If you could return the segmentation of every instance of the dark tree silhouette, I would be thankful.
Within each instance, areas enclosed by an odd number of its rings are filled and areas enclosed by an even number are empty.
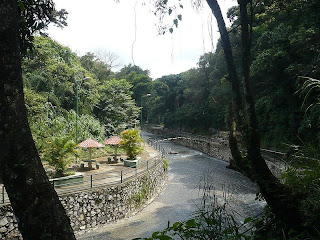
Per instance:
[[[0,176],[4,184],[10,200],[12,207],[17,218],[19,229],[24,239],[75,239],[69,220],[62,205],[59,200],[58,196],[49,182],[41,162],[30,131],[27,116],[26,108],[24,103],[23,86],[21,70],[20,40],[19,27],[20,16],[18,2],[10,0],[0,0],[0,154]]]
[[[250,50],[251,40],[248,15],[248,4],[252,5],[252,1],[244,0],[238,0],[240,10],[242,63],[242,77],[244,84],[245,92],[244,90],[245,104],[242,104],[240,84],[233,61],[233,57],[230,40],[220,8],[216,0],[206,0],[216,18],[221,36],[222,45],[224,52],[229,74],[229,79],[232,84],[232,88],[234,96],[233,101],[237,124],[241,126],[241,130],[245,136],[244,138],[246,143],[248,164],[251,168],[250,172],[245,173],[250,176],[252,180],[256,181],[260,189],[261,193],[275,215],[293,227],[300,228],[303,222],[303,217],[299,210],[299,197],[294,195],[292,191],[285,185],[281,184],[277,178],[272,174],[261,154],[260,149],[260,138],[258,130],[258,125],[255,110],[255,106],[252,87],[252,83],[250,77]],[[236,165],[243,171],[248,171],[247,169],[243,169],[241,164],[245,161],[239,153],[238,145],[234,136],[234,131],[231,126],[230,142],[231,150]],[[239,112],[242,111],[245,119],[241,119]],[[232,116],[228,118],[232,121]]]

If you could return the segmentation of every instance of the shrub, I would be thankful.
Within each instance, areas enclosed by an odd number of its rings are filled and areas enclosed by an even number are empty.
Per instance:
[[[168,161],[166,157],[164,157],[163,160],[163,165],[164,171],[168,171],[169,162]]]
[[[128,158],[129,159],[133,160],[137,158],[135,157],[143,151],[143,146],[140,144],[144,141],[143,140],[140,136],[139,131],[136,129],[128,129],[122,132],[121,133],[121,137],[122,141],[121,141],[120,145],[125,151]]]
[[[57,137],[52,140],[52,141],[48,143],[48,147],[45,150],[43,154],[44,159],[52,166],[55,168],[56,172],[56,177],[60,177],[63,176],[64,172],[65,172],[68,165],[72,160],[71,158],[67,158],[67,156],[71,154],[75,154],[75,148],[76,144],[71,140],[66,137]]]
[[[143,203],[144,203],[148,196],[148,194],[150,190],[149,178],[147,177],[148,178],[144,179],[141,187],[138,193],[137,193],[133,196],[133,200],[135,203],[135,204],[139,206],[140,205]]]

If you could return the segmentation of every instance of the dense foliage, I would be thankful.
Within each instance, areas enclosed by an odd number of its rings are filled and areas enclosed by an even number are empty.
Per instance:
[[[121,140],[122,138],[120,145],[125,151],[127,156],[128,156],[128,159],[133,160],[137,158],[135,157],[143,151],[143,147],[142,144],[143,140],[140,136],[139,131],[136,129],[128,129],[122,132],[121,133]]]
[[[305,80],[301,75],[320,79],[319,66],[320,32],[319,19],[319,1],[270,1],[254,1],[254,21],[252,37],[252,80],[254,84],[257,114],[264,144],[270,146],[284,147],[282,143],[301,143],[299,138],[309,141],[314,141],[314,132],[318,130],[318,122],[319,110],[312,107],[306,115],[305,112],[306,108],[301,108],[302,99],[297,91]],[[225,118],[231,97],[231,88],[228,81],[228,75],[220,42],[218,42],[215,52],[207,53],[200,57],[198,67],[177,75],[164,76],[154,81],[152,99],[148,100],[149,121],[156,123],[164,123],[166,126],[199,133],[206,132],[211,128],[226,130]],[[241,68],[240,64],[241,54],[240,48],[239,11],[237,7],[232,7],[227,14],[232,22],[230,29],[230,36],[233,48],[236,66],[239,72]]]
[[[95,115],[104,123],[107,135],[111,135],[114,133],[118,133],[130,127],[133,127],[138,124],[137,117],[139,113],[139,108],[135,104],[134,100],[130,98],[132,94],[131,90],[132,86],[127,80],[123,79],[120,80],[112,79],[105,82],[99,87],[100,99],[99,103],[95,106],[94,111]]]
[[[66,168],[69,157],[74,154],[73,147],[75,146],[76,124],[76,99],[78,90],[78,107],[79,113],[77,122],[78,134],[78,142],[90,137],[102,141],[108,136],[118,134],[126,128],[135,126],[138,122],[139,110],[131,96],[132,85],[125,79],[118,80],[111,78],[111,70],[104,64],[95,58],[87,58],[85,62],[83,57],[90,56],[90,52],[81,58],[68,48],[47,37],[34,37],[33,48],[23,60],[23,73],[25,98],[31,130],[41,158],[55,167],[57,171],[63,172]],[[90,65],[101,67],[89,68]]]
[[[34,34],[45,34],[44,32],[47,28],[50,23],[62,28],[67,25],[66,19],[68,14],[64,8],[60,10],[56,9],[55,4],[52,0],[18,0],[19,7],[18,11],[20,16],[19,22],[20,44],[20,48],[22,55],[26,54],[27,50],[32,50],[33,46]]]

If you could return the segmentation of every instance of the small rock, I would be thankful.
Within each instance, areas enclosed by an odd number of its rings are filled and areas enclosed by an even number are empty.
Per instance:
[[[13,213],[12,212],[8,212],[7,211],[6,216],[12,217],[13,215]]]
[[[8,224],[9,223],[7,219],[8,218],[2,218],[0,221],[0,227],[2,227]]]
[[[79,219],[81,222],[84,218],[84,215],[82,214],[80,214]]]

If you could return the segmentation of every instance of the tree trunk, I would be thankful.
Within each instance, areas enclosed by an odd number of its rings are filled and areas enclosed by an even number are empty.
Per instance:
[[[299,203],[300,199],[296,198],[288,187],[280,183],[278,179],[272,174],[261,154],[260,147],[260,136],[258,130],[258,125],[256,116],[252,82],[250,76],[250,66],[251,62],[250,45],[251,44],[248,25],[249,25],[247,11],[248,0],[238,0],[240,8],[241,33],[242,51],[242,72],[245,85],[245,94],[247,114],[249,118],[249,123],[247,133],[247,146],[248,154],[247,152],[248,159],[252,167],[252,171],[262,194],[275,215],[276,215],[281,219],[292,226],[297,227],[302,224],[302,217],[299,210]]]
[[[247,176],[250,178],[251,177],[251,173],[250,169],[247,165],[242,157],[241,153],[239,149],[238,144],[236,133],[236,125],[235,121],[234,116],[233,104],[232,103],[229,105],[228,114],[228,118],[229,138],[229,145],[232,157],[229,164],[227,168],[229,168],[238,171]]]
[[[299,199],[297,199],[289,188],[279,182],[277,178],[273,176],[261,154],[260,149],[260,141],[254,103],[252,85],[250,77],[250,39],[248,26],[247,7],[248,0],[238,0],[240,7],[241,22],[242,60],[242,70],[245,86],[245,98],[247,106],[244,113],[248,116],[248,126],[241,125],[245,135],[247,146],[247,157],[253,173],[253,178],[257,183],[263,196],[275,215],[293,227],[300,228],[302,221],[302,217],[299,211]],[[241,98],[239,83],[234,83],[235,81],[239,82],[233,62],[233,56],[230,41],[222,15],[217,0],[206,0],[216,18],[221,36],[222,44],[228,68],[229,75],[232,85],[232,89],[235,95],[234,100],[236,108],[235,111],[240,111],[242,104],[238,102]],[[230,145],[233,149],[237,149],[237,144],[230,133]],[[232,152],[233,158],[239,158],[237,151]],[[237,114],[237,121],[241,114]]]
[[[221,37],[221,41],[223,49],[226,62],[229,75],[229,79],[231,83],[233,92],[233,99],[236,117],[236,121],[240,128],[242,127],[242,120],[240,116],[241,112],[243,109],[243,103],[241,95],[240,84],[234,63],[231,44],[230,41],[228,33],[220,8],[216,0],[207,0],[207,2],[211,9],[217,21],[218,26]]]
[[[49,181],[44,170],[37,151],[29,128],[26,109],[24,102],[23,87],[21,69],[21,60],[19,46],[18,6],[17,1],[9,0],[0,0],[0,112],[0,176],[4,184],[10,200],[12,207],[17,218],[19,230],[25,240],[44,239],[75,239],[69,220],[61,203],[57,195]]]
[[[244,167],[244,161],[241,155],[240,151],[238,147],[238,143],[235,134],[235,128],[241,129],[243,126],[243,122],[241,118],[241,113],[243,109],[243,105],[242,101],[240,85],[237,74],[233,58],[231,43],[229,37],[223,17],[219,6],[216,0],[206,0],[211,9],[217,21],[219,30],[221,37],[221,41],[223,49],[229,75],[229,81],[231,82],[233,94],[232,100],[233,104],[230,104],[229,115],[229,128],[230,132],[229,137],[229,144],[233,159],[233,166],[231,163],[230,168],[237,169],[246,175],[251,175],[249,169]],[[235,120],[234,122],[233,113],[235,116]]]

